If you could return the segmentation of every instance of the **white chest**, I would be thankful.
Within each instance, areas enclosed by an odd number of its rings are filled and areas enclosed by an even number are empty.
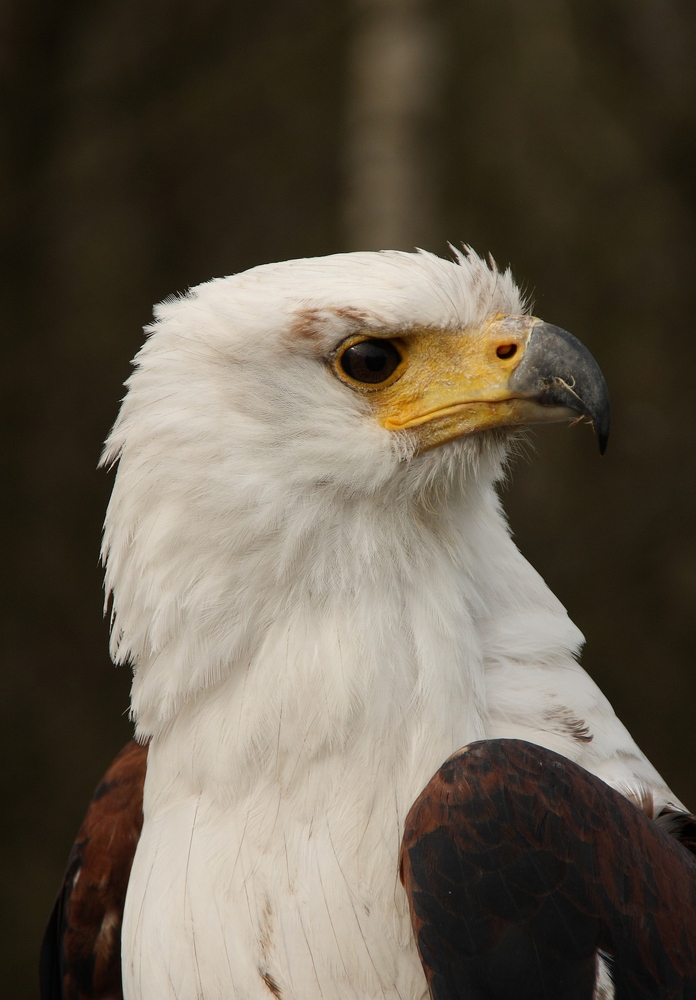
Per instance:
[[[453,751],[486,733],[481,651],[456,567],[444,565],[428,580],[398,589],[383,580],[352,595],[293,610],[275,618],[248,667],[239,661],[220,684],[186,700],[170,725],[151,742],[145,796],[145,822],[129,885],[123,931],[125,1000],[269,1000],[269,992],[290,1000],[421,1000],[427,990],[412,936],[405,894],[398,880],[399,849],[406,812],[434,772]]]
[[[462,731],[423,738],[416,733],[400,759],[376,759],[357,745],[350,751],[317,759],[282,792],[275,781],[262,781],[235,803],[226,806],[206,791],[169,801],[161,810],[151,802],[129,885],[124,925],[124,983],[126,1000],[227,1000],[231,997],[269,1000],[269,992],[289,1000],[385,1000],[420,1000],[428,993],[412,937],[405,894],[398,879],[399,846],[406,812],[434,770],[459,745],[482,734]],[[154,757],[166,747],[153,746]]]

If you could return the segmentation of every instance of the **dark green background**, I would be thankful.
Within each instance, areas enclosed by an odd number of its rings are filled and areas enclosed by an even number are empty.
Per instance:
[[[84,0],[7,0],[0,9],[2,244],[2,412],[1,711],[0,993],[21,1000],[36,997],[35,965],[40,934],[86,801],[101,772],[128,734],[128,675],[109,666],[97,550],[110,479],[94,469],[153,302],[190,285],[265,261],[349,249],[342,231],[347,57],[360,12],[342,0]],[[589,639],[584,661],[641,745],[680,795],[696,807],[694,628],[696,597],[695,472],[696,6],[683,0],[449,0],[432,7],[444,38],[442,100],[430,140],[437,169],[438,238],[427,247],[445,254],[447,240],[468,242],[508,264],[535,299],[535,313],[576,333],[597,355],[611,388],[615,418],[608,454],[600,461],[589,430],[554,428],[535,434],[505,496],[519,544],[564,602]]]

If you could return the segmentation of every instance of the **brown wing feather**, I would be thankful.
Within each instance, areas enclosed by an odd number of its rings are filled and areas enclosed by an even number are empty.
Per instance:
[[[442,766],[416,802],[407,818],[401,856],[401,875],[409,897],[413,926],[434,1000],[505,998],[523,1000],[552,995],[555,1000],[590,1000],[594,992],[598,952],[610,956],[617,1000],[648,998],[696,998],[696,858],[628,800],[582,768],[548,750],[515,739],[476,742]]]
[[[142,800],[148,748],[130,740],[110,766],[96,790],[70,855],[65,875],[46,930],[40,960],[41,1000],[122,1000],[121,967],[121,927],[126,891],[132,863],[142,826]]]

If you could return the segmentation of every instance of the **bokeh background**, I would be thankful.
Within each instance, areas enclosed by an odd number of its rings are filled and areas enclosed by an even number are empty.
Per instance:
[[[558,593],[588,638],[584,661],[637,739],[679,794],[696,808],[694,631],[696,602],[696,333],[696,6],[688,0],[169,0],[6,0],[0,7],[2,272],[2,490],[0,774],[0,992],[17,1000],[36,998],[36,960],[42,928],[85,805],[101,772],[127,736],[128,674],[109,665],[98,559],[101,523],[111,483],[95,466],[153,302],[198,282],[267,261],[359,248],[422,246],[446,254],[448,241],[465,241],[512,267],[542,316],[583,338],[601,363],[611,388],[615,418],[608,454],[601,460],[589,430],[554,427],[534,435],[504,494],[518,544]]]

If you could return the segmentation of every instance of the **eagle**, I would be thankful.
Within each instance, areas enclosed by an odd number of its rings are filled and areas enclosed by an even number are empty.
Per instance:
[[[117,469],[102,542],[113,660],[133,668],[131,710],[136,733],[98,787],[74,847],[44,941],[41,965],[44,1000],[347,1000],[507,1000],[696,996],[694,820],[637,746],[577,659],[584,639],[552,592],[514,545],[496,489],[521,430],[531,425],[586,418],[604,450],[609,430],[609,394],[597,363],[575,336],[532,315],[511,275],[467,248],[446,260],[425,252],[359,252],[270,264],[206,283],[158,305],[101,462]]]

